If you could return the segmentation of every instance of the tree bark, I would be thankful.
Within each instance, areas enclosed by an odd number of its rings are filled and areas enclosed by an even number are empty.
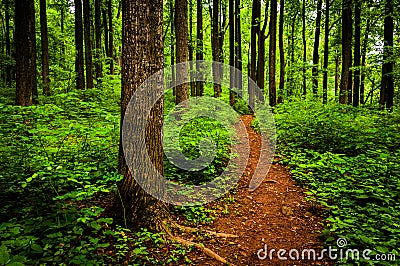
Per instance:
[[[380,95],[380,105],[382,110],[386,106],[387,109],[391,110],[393,106],[394,89],[393,70],[393,36],[394,32],[393,11],[393,5],[392,0],[386,0],[385,8],[384,29],[384,49],[383,56],[382,75]]]
[[[355,0],[355,19],[354,52],[354,65],[355,69],[354,74],[354,85],[353,102],[353,106],[357,107],[359,105],[360,95],[360,80],[361,48],[361,30],[360,26],[361,22],[361,4],[360,0]]]
[[[366,57],[368,40],[368,36],[370,31],[370,19],[367,19],[367,22],[364,36],[362,52],[362,72],[361,76],[360,95],[360,104],[364,104],[365,103],[364,99],[365,91],[365,77]]]
[[[325,104],[327,103],[328,95],[327,97],[328,89],[328,76],[329,46],[329,38],[330,8],[330,0],[326,0],[325,7],[325,27],[324,48],[324,63],[323,84],[323,103]]]
[[[303,64],[302,68],[303,76],[303,96],[306,96],[307,92],[306,81],[306,72],[307,56],[307,52],[306,33],[306,15],[305,10],[306,12],[305,4],[305,0],[303,0],[302,7],[302,31],[303,49]]]
[[[280,5],[280,9],[279,30],[279,42],[280,62],[280,73],[279,92],[280,96],[278,101],[281,103],[283,101],[283,97],[285,88],[285,63],[284,42],[284,15],[285,1],[281,0]]]
[[[350,69],[352,65],[352,5],[352,0],[343,0],[342,5],[342,69],[339,100],[341,104],[345,104],[350,103],[350,97],[352,89],[352,75]]]
[[[253,0],[252,13],[251,35],[250,46],[250,70],[249,68],[250,75],[250,79],[257,83],[257,35],[259,34],[260,30],[261,3],[260,0]],[[248,85],[249,103],[250,107],[254,109],[255,97],[255,88],[250,81]]]
[[[265,90],[265,58],[266,60],[265,53],[265,42],[266,38],[265,34],[268,22],[268,7],[269,9],[268,2],[265,6],[264,18],[265,18],[263,26],[261,30],[259,31],[258,36],[258,49],[257,70],[257,75],[256,73],[257,80],[257,84],[263,94]],[[258,95],[258,97],[262,97],[264,95]]]
[[[114,39],[113,34],[114,36],[113,19],[113,11],[112,0],[109,0],[108,3],[108,14],[109,24],[108,22],[109,30],[109,52],[110,62],[109,60],[110,68],[110,74],[113,75],[114,75],[115,71],[114,70],[114,62],[115,58],[114,45]]]
[[[144,0],[140,1],[122,0],[123,39],[122,58],[121,127],[122,127],[126,110],[132,95],[146,79],[163,68],[164,61],[163,48],[163,5],[162,0]],[[158,230],[161,220],[159,214],[164,209],[161,203],[143,190],[134,179],[136,176],[145,177],[151,182],[157,182],[149,169],[142,167],[143,159],[149,154],[156,169],[163,175],[162,127],[163,123],[163,99],[159,99],[153,106],[147,119],[146,130],[146,147],[138,150],[130,150],[132,146],[126,147],[125,152],[130,154],[140,170],[131,173],[126,164],[122,144],[120,144],[119,157],[119,168],[124,177],[118,185],[118,196],[115,197],[114,206],[116,221],[125,225],[137,228],[143,227]],[[129,120],[133,130],[141,125],[140,119],[141,113]],[[149,89],[148,93],[152,95],[163,90],[162,84],[158,84]],[[145,97],[138,108],[144,108],[153,99]],[[137,144],[140,140],[132,133],[131,142]]]
[[[269,102],[270,106],[275,106],[276,104],[276,83],[275,79],[276,71],[276,34],[277,12],[277,0],[271,0],[271,4],[270,27],[269,26],[270,33],[269,56]]]
[[[175,18],[176,40],[176,58],[177,64],[187,62],[188,60],[188,27],[187,4],[187,0],[175,0]],[[188,98],[188,68],[186,63],[182,65],[177,65],[177,84],[183,83],[183,84],[176,86],[176,104],[186,101]]]
[[[92,88],[94,87],[93,82],[93,70],[92,49],[92,45],[90,29],[90,8],[91,10],[90,4],[90,0],[83,0],[83,4],[84,26],[84,33],[85,51],[86,73],[86,84],[87,88]]]
[[[11,73],[11,66],[10,62],[12,57],[11,52],[11,48],[10,29],[10,11],[9,0],[6,0],[5,3],[5,38],[6,54],[7,56],[9,61],[6,67],[6,84],[9,86],[11,86],[11,82],[12,78]]]
[[[236,101],[234,91],[233,93],[233,88],[235,88],[235,78],[234,73],[236,72],[232,69],[235,67],[235,15],[235,11],[234,0],[229,0],[229,53],[229,65],[231,66],[230,75],[230,105],[232,106],[234,105]]]
[[[105,52],[107,57],[110,57],[109,48],[109,36],[108,25],[107,14],[107,10],[105,9],[103,9],[102,13],[103,17],[104,33],[104,40]]]
[[[191,93],[190,93],[192,97],[196,96],[196,89],[194,81],[193,65],[193,61],[194,57],[193,54],[194,50],[193,39],[193,0],[189,0],[189,16],[190,14],[189,21],[189,59],[190,63],[189,65],[190,85],[190,89]]]
[[[36,47],[35,24],[35,11],[34,0],[19,0],[15,2],[15,34],[16,56],[16,104],[22,106],[29,106],[38,102],[37,95],[36,61]]]
[[[42,56],[42,67],[43,89],[43,94],[49,96],[50,94],[50,89],[49,68],[49,61],[48,40],[48,34],[47,19],[46,4],[46,0],[40,0],[40,16],[41,34]]]
[[[197,27],[196,56],[196,61],[200,61],[204,59],[203,50],[203,11],[202,0],[197,0]],[[197,81],[196,84],[196,96],[203,96],[204,87],[204,83],[201,81]],[[199,62],[196,63],[196,69],[197,75],[201,80],[201,66]]]
[[[102,35],[101,14],[101,0],[95,0],[95,34],[96,38],[95,42],[96,52],[95,54],[96,58],[96,78],[98,85],[101,81],[101,79],[103,75],[102,62],[102,50],[101,39]]]
[[[319,58],[320,28],[321,21],[322,5],[322,0],[318,0],[317,6],[317,10],[316,25],[314,42],[313,57],[313,66],[312,70],[313,82],[313,94],[316,95],[318,94],[318,70]]]
[[[238,69],[240,74],[237,76],[237,80],[235,82],[239,92],[242,92],[243,77],[241,71],[242,73],[242,44],[241,25],[240,4],[240,0],[235,0],[235,41],[236,45],[235,54],[235,67]]]
[[[219,24],[220,18],[219,20],[220,12],[220,0],[214,0],[213,3],[211,15],[212,19],[212,53],[213,61],[216,62],[220,62],[221,58],[220,43],[220,22]],[[212,66],[213,71],[214,85],[214,97],[219,97],[221,93],[221,87],[220,83],[221,79],[221,71],[219,66],[215,63],[213,63],[213,68]]]
[[[82,13],[82,4],[81,0],[74,0],[75,6],[75,35],[76,57],[75,63],[76,83],[76,88],[79,89],[83,89],[85,88],[84,65],[84,57],[83,36]]]

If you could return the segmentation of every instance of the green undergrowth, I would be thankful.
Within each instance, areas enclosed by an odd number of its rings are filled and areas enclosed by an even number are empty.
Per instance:
[[[348,244],[346,248],[358,248],[361,252],[366,249],[372,250],[370,257],[380,254],[395,254],[398,260],[400,256],[398,245],[400,238],[400,114],[397,109],[391,113],[374,111],[363,108],[355,108],[345,105],[332,104],[324,105],[313,102],[294,102],[277,106],[275,118],[277,126],[278,152],[281,162],[289,166],[295,180],[307,187],[309,191],[308,199],[324,207],[327,220],[327,225],[322,234],[325,240],[326,246],[336,247],[336,239],[345,238]],[[339,260],[338,265],[393,265],[393,261],[389,262],[366,260]]]

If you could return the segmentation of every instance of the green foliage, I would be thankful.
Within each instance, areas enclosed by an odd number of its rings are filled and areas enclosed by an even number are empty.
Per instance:
[[[335,105],[322,106],[316,103],[302,102],[296,102],[278,106],[276,110],[276,115],[278,138],[278,149],[281,161],[292,168],[293,177],[299,182],[307,186],[309,190],[309,199],[325,207],[327,217],[328,226],[323,232],[327,245],[336,246],[336,238],[341,237],[346,238],[351,248],[370,249],[377,253],[392,253],[398,256],[400,251],[396,249],[400,234],[400,209],[398,204],[400,192],[400,149],[398,140],[400,136],[399,129],[400,116],[398,112],[391,113],[377,112],[364,109],[355,109],[349,106]],[[365,265],[373,263],[372,261],[359,261],[360,265]]]

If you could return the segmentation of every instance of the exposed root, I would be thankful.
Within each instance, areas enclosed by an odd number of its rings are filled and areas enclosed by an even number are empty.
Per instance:
[[[238,235],[222,233],[220,233],[213,231],[202,229],[195,228],[183,226],[183,225],[176,224],[176,227],[182,231],[188,232],[191,233],[201,231],[199,232],[204,232],[211,235],[218,237],[225,238],[235,238],[239,237]]]

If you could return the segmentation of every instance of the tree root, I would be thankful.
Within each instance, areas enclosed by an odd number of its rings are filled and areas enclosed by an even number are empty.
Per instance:
[[[235,238],[239,237],[238,235],[222,233],[220,233],[213,231],[202,229],[195,228],[183,226],[183,225],[176,224],[175,226],[182,231],[188,232],[191,233],[201,231],[199,232],[204,232],[211,235],[218,237],[225,238]]]

